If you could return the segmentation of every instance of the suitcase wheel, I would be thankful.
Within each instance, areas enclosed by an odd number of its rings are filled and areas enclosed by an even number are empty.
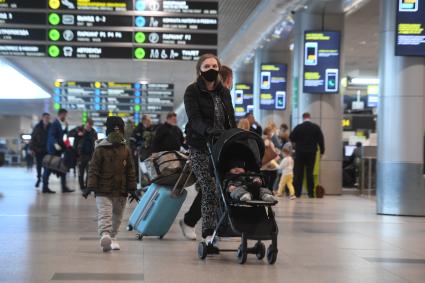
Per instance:
[[[159,238],[161,241],[163,239],[165,235],[161,235]]]
[[[130,223],[127,227],[127,231],[132,231],[133,229],[133,227]]]
[[[143,239],[143,235],[141,234],[136,234],[136,238],[140,241]]]

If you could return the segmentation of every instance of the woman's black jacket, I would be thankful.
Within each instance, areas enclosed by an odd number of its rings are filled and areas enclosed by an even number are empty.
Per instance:
[[[214,92],[219,95],[223,104],[225,115],[225,129],[234,128],[236,127],[234,111],[231,98],[230,91],[220,83],[219,83],[214,91],[207,91],[203,78],[199,77],[196,82],[192,83],[187,88],[184,95],[184,102],[185,108],[188,118],[188,122],[185,129],[188,145],[200,150],[206,150],[206,145],[208,136],[207,131],[213,129],[214,125],[214,102],[211,92]]]

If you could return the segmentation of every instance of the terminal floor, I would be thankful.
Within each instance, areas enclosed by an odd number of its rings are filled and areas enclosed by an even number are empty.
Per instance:
[[[121,226],[120,242],[122,250],[110,253],[101,253],[96,232],[96,217],[94,197],[85,200],[77,192],[65,195],[60,193],[58,178],[52,177],[51,188],[59,192],[54,195],[44,195],[34,188],[34,173],[21,168],[0,168],[0,191],[3,195],[0,199],[0,282],[150,282],[298,282],[331,283],[348,282],[416,282],[425,283],[425,218],[394,217],[376,215],[374,200],[352,196],[330,196],[317,200],[299,199],[295,201],[283,200],[276,208],[277,221],[280,229],[278,262],[272,267],[264,261],[258,262],[252,255],[244,266],[238,264],[234,253],[218,255],[201,262],[196,256],[197,242],[184,240],[176,221],[164,239],[146,238],[142,241],[137,241],[133,232],[125,232],[125,225]],[[232,248],[239,246],[236,239],[224,239],[220,243],[221,247]],[[72,174],[68,177],[71,188],[78,185]],[[186,210],[194,195],[192,191],[181,212]],[[128,219],[129,207],[124,218]]]

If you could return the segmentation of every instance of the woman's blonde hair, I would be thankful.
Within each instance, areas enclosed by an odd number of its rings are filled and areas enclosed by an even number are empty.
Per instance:
[[[240,129],[241,129],[249,131],[250,127],[250,124],[248,120],[249,119],[243,118],[239,120],[237,127]]]
[[[273,121],[269,121],[266,127],[270,127],[274,133],[275,132],[278,130],[276,123]]]
[[[273,128],[271,126],[267,126],[263,131],[264,136],[265,135],[269,135],[273,133]]]

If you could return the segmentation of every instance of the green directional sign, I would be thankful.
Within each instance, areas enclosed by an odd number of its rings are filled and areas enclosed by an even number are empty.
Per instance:
[[[56,13],[50,13],[48,17],[48,20],[51,25],[58,25],[60,22],[60,16]]]
[[[145,57],[146,53],[144,49],[142,48],[136,48],[134,52],[134,55],[136,59],[143,59]]]
[[[52,41],[58,41],[60,38],[60,32],[56,29],[50,29],[48,35],[49,35],[49,39]]]
[[[135,105],[134,108],[135,111],[138,112],[139,112],[141,108],[140,109],[140,105]]]
[[[57,57],[60,55],[60,50],[58,46],[54,45],[50,45],[48,49],[48,53],[50,57],[56,58]]]
[[[146,37],[144,33],[142,32],[136,32],[134,38],[136,43],[144,43],[146,39]]]

